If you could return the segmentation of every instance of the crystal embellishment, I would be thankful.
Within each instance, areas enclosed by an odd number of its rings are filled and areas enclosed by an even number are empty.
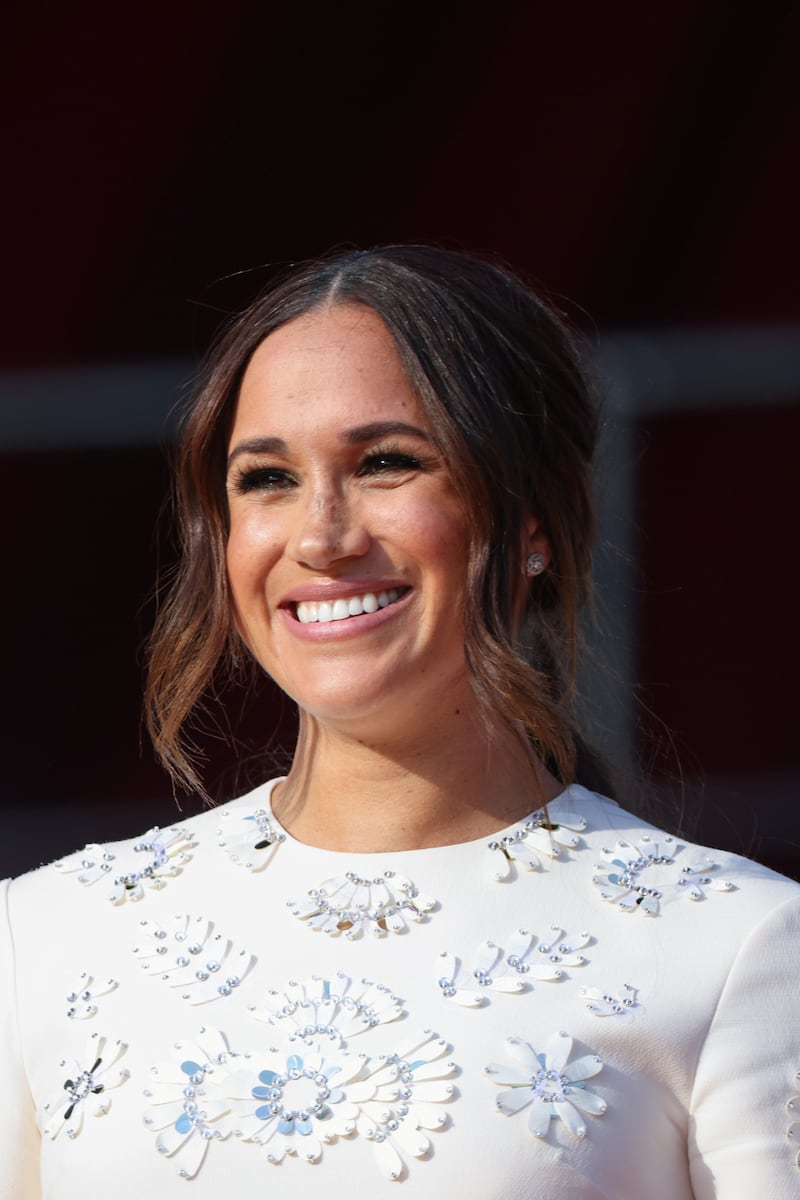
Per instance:
[[[267,866],[279,847],[286,839],[286,834],[275,828],[269,812],[265,808],[245,809],[235,807],[224,810],[221,815],[222,823],[218,831],[219,845],[229,855],[231,862],[254,872],[259,872]]]
[[[641,1007],[638,1000],[638,988],[626,983],[622,985],[617,996],[598,988],[580,988],[581,993],[586,1003],[586,1007],[589,1012],[598,1017],[613,1016],[626,1016]]]
[[[156,1147],[158,1153],[174,1162],[179,1176],[185,1179],[194,1179],[203,1164],[211,1142],[227,1139],[231,1132],[230,1114],[232,1098],[235,1094],[229,1061],[236,1058],[230,1051],[224,1035],[218,1029],[202,1029],[196,1041],[175,1043],[173,1061],[162,1062],[151,1069],[151,1081],[144,1094],[150,1103],[144,1114],[144,1124],[157,1132]]]
[[[48,1118],[43,1130],[45,1136],[55,1140],[63,1129],[72,1140],[82,1132],[84,1115],[101,1116],[107,1113],[111,1105],[110,1091],[121,1085],[130,1076],[126,1068],[119,1069],[117,1065],[127,1050],[127,1044],[120,1041],[113,1042],[97,1033],[93,1033],[82,1056],[71,1060],[63,1059],[59,1064],[59,1070],[69,1072],[57,1097],[44,1105],[44,1111]]]
[[[143,1116],[147,1127],[157,1132],[157,1152],[174,1162],[180,1176],[190,1180],[198,1174],[213,1142],[226,1141],[231,1135],[261,1151],[267,1163],[278,1164],[293,1155],[312,1165],[322,1159],[324,1147],[361,1138],[372,1144],[377,1168],[388,1179],[396,1180],[406,1175],[408,1157],[426,1158],[432,1146],[426,1131],[443,1130],[448,1120],[440,1106],[454,1097],[455,1064],[448,1060],[449,1045],[430,1030],[407,1032],[393,1053],[374,1057],[350,1051],[339,1034],[300,1038],[290,1023],[273,1022],[277,1045],[241,1052],[232,1050],[226,1036],[219,1029],[202,1029],[195,1040],[176,1044],[173,1060],[155,1065],[145,1095],[150,1103]],[[347,981],[340,986],[340,993],[347,994]],[[349,1016],[340,1008],[344,1027]]]
[[[318,1038],[340,1044],[379,1025],[394,1021],[403,1014],[402,1002],[386,986],[364,979],[358,984],[340,971],[332,980],[314,977],[302,983],[290,982],[282,992],[275,990],[268,992],[264,1007],[253,1006],[250,1010],[253,1017],[276,1027],[290,1044],[299,1039]]]
[[[507,940],[505,950],[490,940],[481,943],[470,960],[472,969],[468,972],[454,955],[444,952],[434,962],[434,978],[444,997],[464,1007],[479,1007],[488,1003],[488,991],[516,994],[529,990],[532,981],[557,982],[564,978],[565,968],[582,967],[588,960],[579,952],[592,941],[591,935],[585,932],[565,940],[563,928],[553,924],[543,937],[537,938],[527,929],[517,929]]]
[[[98,1007],[96,1001],[99,997],[106,995],[115,990],[118,986],[117,980],[109,979],[104,982],[97,981],[89,973],[83,972],[80,977],[75,988],[65,997],[68,1005],[67,1016],[71,1019],[89,1019],[97,1015]]]
[[[563,979],[565,969],[574,969],[586,965],[587,959],[581,952],[593,941],[592,935],[584,930],[569,937],[560,925],[553,924],[538,938],[527,930],[519,928],[508,941],[506,961],[511,968],[530,979],[545,982],[555,982]]]
[[[697,865],[675,866],[675,856],[684,848],[665,834],[655,841],[645,834],[634,844],[623,839],[617,842],[613,850],[605,849],[606,858],[597,864],[593,882],[600,892],[601,898],[625,912],[639,911],[646,916],[659,916],[662,901],[669,895],[683,895],[690,899],[697,901],[705,898],[704,888],[722,892],[731,892],[735,887],[730,881],[717,879],[714,874],[719,866],[708,858]],[[652,868],[663,868],[654,872]]]
[[[277,1165],[288,1155],[296,1155],[311,1164],[321,1161],[324,1146],[336,1144],[341,1138],[362,1137],[372,1143],[378,1169],[387,1179],[398,1180],[406,1173],[405,1156],[421,1158],[428,1154],[432,1145],[425,1131],[442,1129],[447,1117],[437,1106],[453,1098],[454,1088],[450,1081],[457,1069],[452,1062],[442,1061],[448,1050],[448,1044],[429,1031],[409,1036],[394,1053],[375,1059],[331,1045],[324,1048],[312,1039],[295,1045],[291,1052],[273,1047],[266,1055],[250,1055],[255,1073],[249,1077],[250,1097],[233,1103],[237,1136],[265,1148],[267,1161]],[[243,1093],[246,1082],[245,1072],[239,1072],[236,1089]]]
[[[166,927],[154,922],[142,921],[140,939],[133,952],[140,961],[142,968],[177,990],[182,999],[193,1005],[214,1001],[231,995],[254,965],[256,959],[244,949],[237,949],[208,919],[180,914]]]
[[[576,849],[581,845],[580,833],[586,829],[587,821],[577,813],[559,812],[557,821],[549,821],[543,811],[539,811],[526,820],[522,825],[499,836],[487,843],[487,852],[485,856],[485,873],[490,880],[502,882],[513,877],[513,864],[520,864],[529,870],[541,870],[540,854],[551,859],[561,858],[562,851]]]
[[[168,829],[152,828],[133,846],[130,856],[126,853],[121,860],[107,847],[92,843],[83,849],[55,863],[55,868],[65,874],[77,873],[78,882],[86,886],[91,886],[101,879],[111,879],[110,901],[115,905],[124,904],[126,900],[139,901],[145,894],[145,889],[158,890],[165,886],[167,879],[176,877],[191,858],[190,851],[195,844],[189,831],[183,827],[174,826]]]
[[[528,1130],[537,1138],[546,1138],[552,1120],[560,1119],[574,1137],[581,1139],[587,1134],[585,1116],[601,1117],[607,1109],[606,1101],[586,1088],[586,1081],[600,1073],[603,1063],[596,1055],[586,1054],[569,1063],[573,1040],[566,1032],[559,1032],[550,1038],[543,1053],[538,1054],[528,1042],[515,1037],[508,1037],[505,1044],[508,1057],[513,1059],[513,1065],[492,1063],[484,1069],[494,1083],[510,1088],[497,1094],[497,1109],[503,1115],[512,1116],[530,1104]]]
[[[409,927],[409,921],[418,923],[427,920],[427,914],[437,907],[437,902],[430,896],[420,893],[411,880],[390,870],[369,879],[352,872],[329,879],[310,891],[305,899],[287,902],[293,913],[311,928],[335,936],[343,932],[350,939],[359,938],[366,929],[380,938],[388,933],[405,933]]]

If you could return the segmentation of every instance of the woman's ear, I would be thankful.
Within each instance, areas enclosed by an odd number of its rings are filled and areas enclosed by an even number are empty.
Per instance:
[[[523,557],[523,570],[525,575],[532,578],[541,574],[548,568],[552,560],[552,553],[549,540],[541,528],[538,519],[532,516],[525,521],[525,541]]]

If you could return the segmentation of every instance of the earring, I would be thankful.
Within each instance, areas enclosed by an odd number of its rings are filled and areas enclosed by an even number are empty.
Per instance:
[[[546,566],[544,556],[538,552],[534,552],[529,555],[526,561],[525,569],[527,577],[533,577],[539,575],[544,571]]]

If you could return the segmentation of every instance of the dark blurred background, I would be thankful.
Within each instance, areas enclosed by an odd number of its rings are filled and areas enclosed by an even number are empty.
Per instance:
[[[601,630],[585,687],[599,739],[631,788],[642,770],[698,835],[799,876],[795,494],[800,436],[800,230],[797,181],[800,9],[794,3],[736,4],[703,0],[605,4],[278,5],[265,0],[144,0],[129,10],[79,2],[18,8],[6,17],[2,96],[3,318],[0,327],[0,520],[5,678],[1,783],[6,833],[0,841],[0,875],[19,871],[90,841],[132,834],[177,816],[169,785],[153,761],[140,723],[141,643],[151,619],[153,578],[171,562],[170,534],[156,522],[165,494],[169,415],[220,321],[259,291],[275,268],[335,246],[418,240],[499,255],[555,298],[594,342],[607,390],[607,433],[599,479],[603,519],[597,578]],[[222,797],[247,784],[247,759],[278,729],[278,743],[291,741],[292,718],[266,689],[253,703],[237,692],[227,697],[239,747],[206,737],[209,783]]]

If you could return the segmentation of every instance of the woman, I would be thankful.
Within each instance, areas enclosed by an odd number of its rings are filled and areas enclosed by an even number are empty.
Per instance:
[[[236,322],[219,347],[184,429],[178,486],[185,559],[154,636],[148,706],[157,748],[176,777],[201,787],[180,730],[221,670],[253,660],[300,706],[300,732],[291,772],[220,808],[128,843],[91,847],[10,885],[3,969],[3,1197],[177,1194],[186,1179],[197,1194],[382,1195],[398,1181],[409,1194],[671,1200],[796,1195],[800,1181],[791,1138],[800,1049],[791,1018],[799,888],[751,862],[677,842],[589,790],[598,768],[575,732],[570,702],[579,609],[587,598],[592,525],[589,479],[597,424],[578,350],[556,316],[506,272],[469,257],[422,248],[391,247],[314,263],[283,281]]]

